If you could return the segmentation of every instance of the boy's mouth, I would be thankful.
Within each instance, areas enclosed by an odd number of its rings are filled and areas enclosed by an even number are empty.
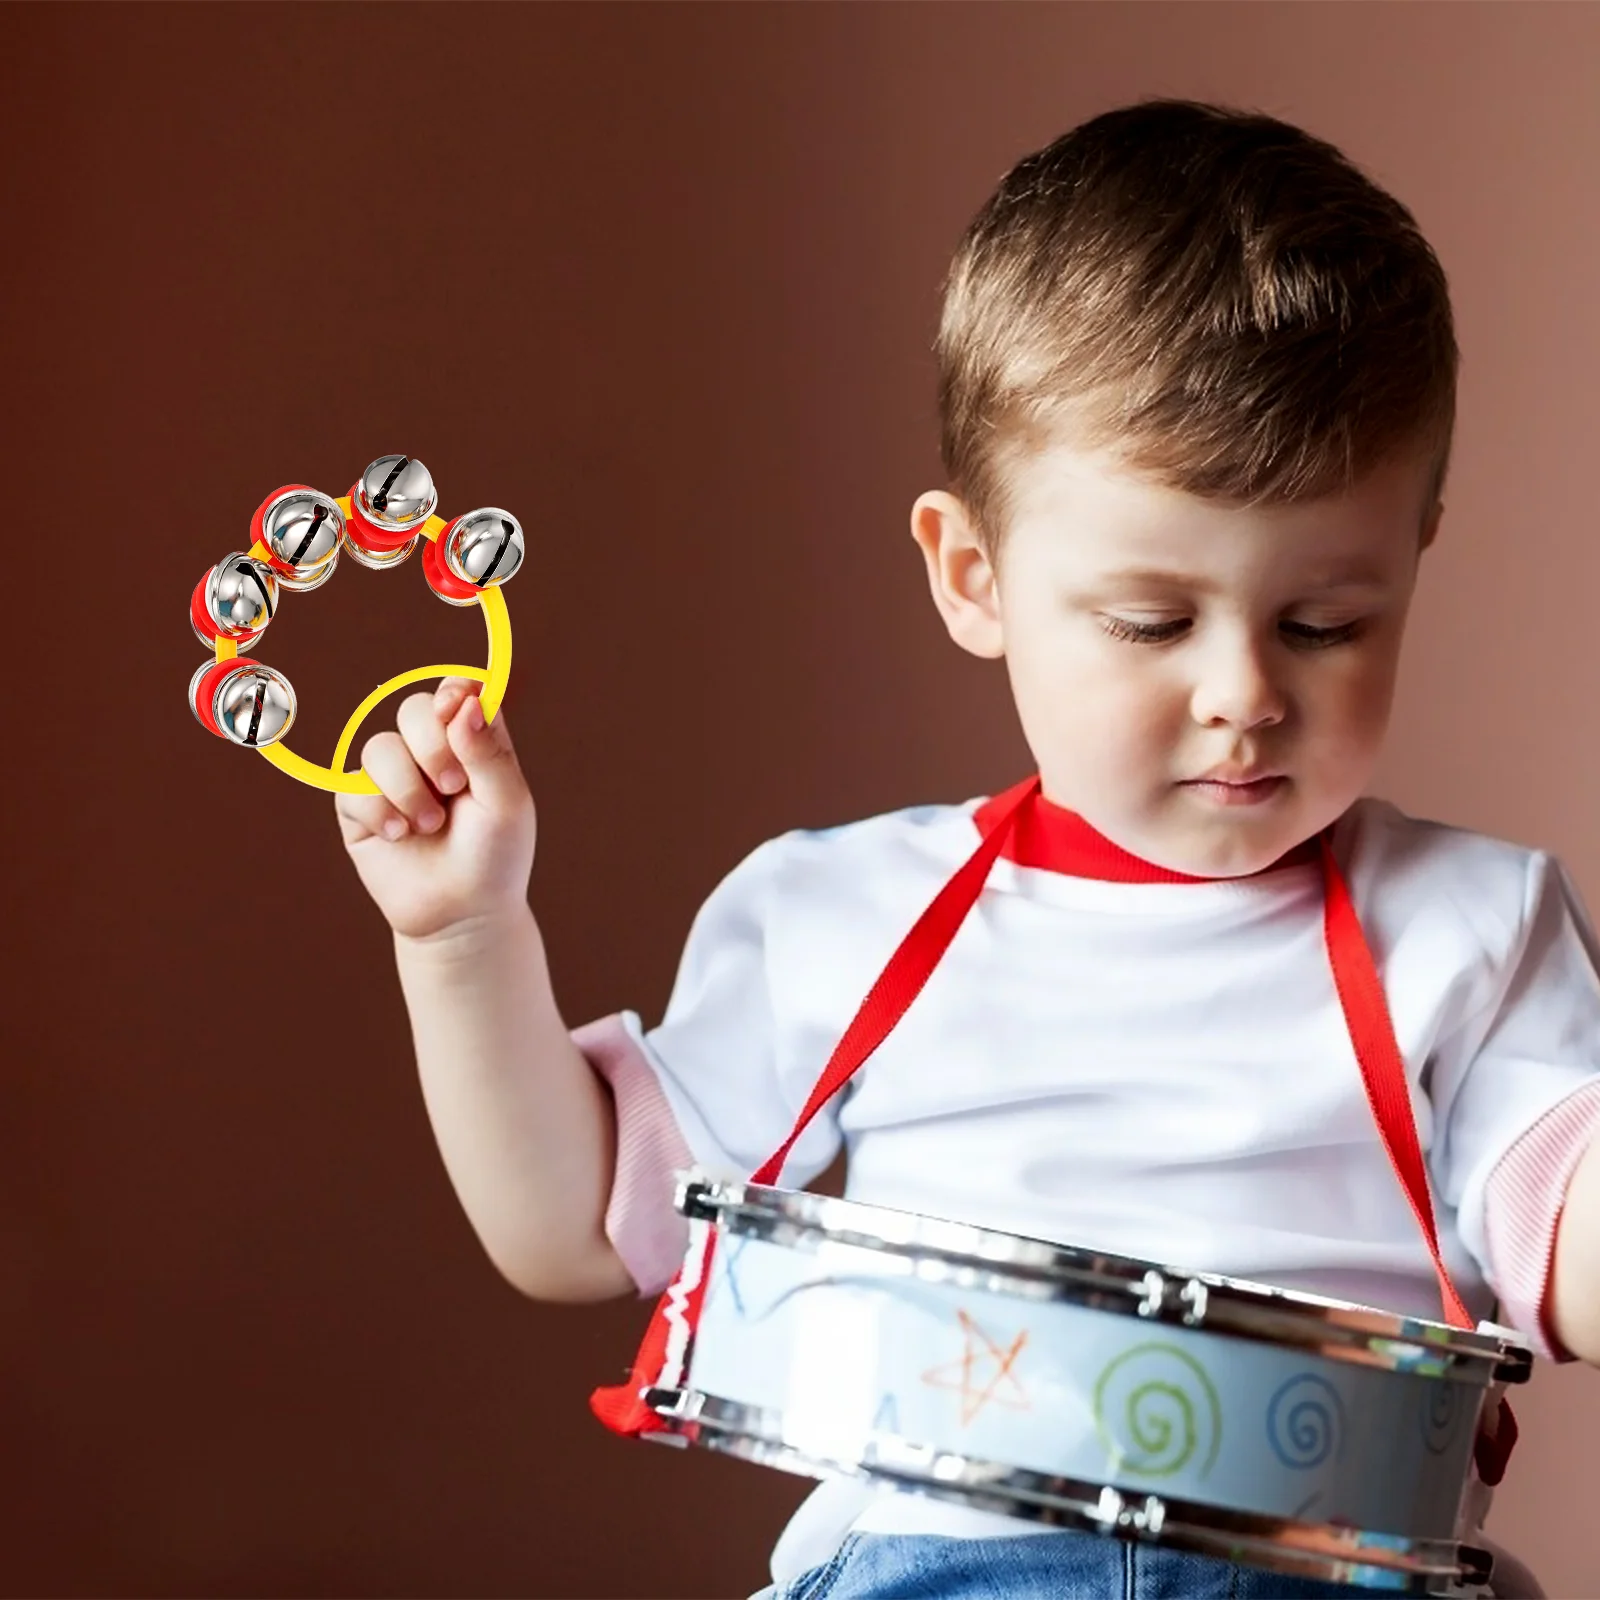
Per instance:
[[[1274,797],[1289,781],[1284,775],[1267,772],[1218,772],[1200,778],[1182,781],[1179,786],[1190,790],[1217,804],[1232,806],[1244,806],[1260,804]]]

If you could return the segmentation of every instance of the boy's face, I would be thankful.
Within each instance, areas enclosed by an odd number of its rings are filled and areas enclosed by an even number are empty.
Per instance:
[[[1136,478],[1107,457],[1052,444],[1015,467],[1009,482],[1011,516],[994,563],[984,557],[960,503],[944,492],[923,495],[912,512],[913,531],[927,558],[934,594],[954,638],[977,655],[1005,657],[1021,723],[1049,799],[1079,814],[1119,846],[1168,869],[1206,877],[1257,871],[1334,820],[1365,790],[1387,727],[1403,631],[1422,548],[1433,538],[1439,507],[1422,516],[1429,464],[1420,454],[1380,469],[1347,494],[1297,505],[1250,509],[1218,505]]]

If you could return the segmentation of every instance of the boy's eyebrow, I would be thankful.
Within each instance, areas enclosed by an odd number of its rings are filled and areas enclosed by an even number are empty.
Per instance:
[[[1218,586],[1211,580],[1171,570],[1147,567],[1118,569],[1102,574],[1099,580],[1105,584],[1145,585],[1180,588],[1209,593],[1215,591]]]
[[[1107,584],[1145,585],[1186,589],[1198,593],[1215,593],[1220,587],[1213,579],[1163,568],[1142,567],[1117,569],[1101,575],[1099,582]],[[1384,588],[1388,581],[1385,575],[1375,568],[1358,561],[1329,568],[1313,576],[1306,588],[1318,590],[1353,588]]]

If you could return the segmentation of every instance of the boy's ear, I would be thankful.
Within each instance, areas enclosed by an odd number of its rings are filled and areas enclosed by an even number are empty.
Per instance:
[[[1003,632],[994,567],[979,541],[962,502],[946,491],[931,491],[919,496],[911,511],[911,534],[924,555],[931,594],[953,641],[976,656],[991,659],[1004,655]]]
[[[1444,509],[1442,501],[1437,501],[1425,519],[1422,530],[1420,546],[1421,551],[1428,549],[1437,537]]]

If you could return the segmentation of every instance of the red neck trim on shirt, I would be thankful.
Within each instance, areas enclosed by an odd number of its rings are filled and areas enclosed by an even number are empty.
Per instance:
[[[1222,880],[1175,872],[1150,863],[1113,843],[1079,815],[1046,799],[1040,792],[1023,806],[1000,853],[1003,858],[1021,866],[1038,867],[1081,878],[1130,883],[1202,883]],[[983,802],[972,819],[981,833],[986,833],[993,818],[1025,790],[1038,787],[1039,779],[1034,776]],[[1318,860],[1317,840],[1307,840],[1261,871]]]

